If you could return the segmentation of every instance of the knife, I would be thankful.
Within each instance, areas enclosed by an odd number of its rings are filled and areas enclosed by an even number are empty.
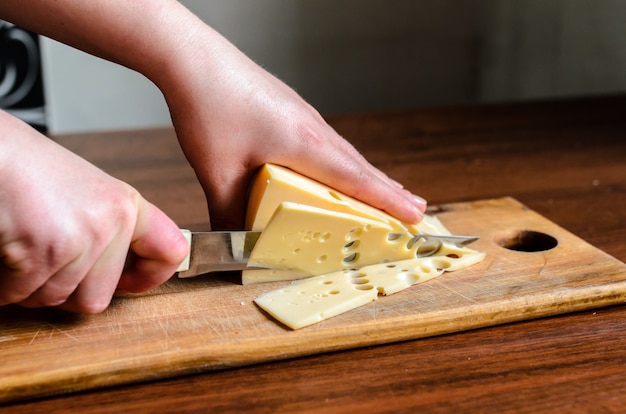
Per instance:
[[[249,269],[254,268],[246,266],[251,253],[261,233],[260,231],[226,231],[192,232],[188,230],[181,229],[190,244],[190,252],[186,259],[179,267],[177,271],[180,278],[188,278],[211,272],[230,271]],[[444,241],[460,246],[464,246],[477,240],[480,237],[474,236],[444,235],[416,234],[409,243],[413,244],[423,239],[424,241],[417,249],[417,257],[424,257],[436,254]]]
[[[190,244],[190,253],[177,270],[179,278],[187,278],[197,276],[201,274],[213,272],[241,270],[248,268],[247,263],[253,248],[262,232],[258,231],[226,231],[192,232],[185,229],[180,229]]]

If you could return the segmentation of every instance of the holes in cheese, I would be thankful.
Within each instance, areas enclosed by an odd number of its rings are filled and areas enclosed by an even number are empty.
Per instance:
[[[417,226],[407,225],[382,212],[285,168],[266,164],[257,176],[251,189],[246,220],[247,229],[263,231],[249,258],[249,265],[271,268],[242,271],[243,284],[270,281],[300,279],[285,287],[262,295],[254,300],[257,304],[275,318],[294,330],[350,310],[377,299],[380,294],[389,295],[438,276],[447,271],[454,271],[481,261],[485,255],[468,248],[462,248],[444,243],[435,256],[415,258],[416,250],[423,241],[412,237],[410,233],[451,234],[436,217],[428,216]]]
[[[246,229],[264,231],[280,204],[286,201],[315,207],[362,218],[360,221],[370,221],[386,224],[394,229],[389,241],[393,241],[393,235],[401,235],[407,232],[414,233],[451,234],[436,217],[427,216],[416,227],[401,222],[381,211],[343,194],[329,187],[296,173],[289,169],[271,164],[265,164],[254,179],[250,190],[246,214]],[[310,274],[288,266],[285,261],[278,269],[252,269],[242,271],[242,284],[248,284],[284,280],[291,280],[310,276]],[[351,255],[363,249],[358,238],[346,241],[345,248],[349,249],[348,243],[354,242],[352,253],[346,252],[342,259],[344,263],[339,267],[331,268],[328,254],[323,261],[328,265],[327,270],[335,270],[364,264],[363,257],[357,254],[351,257]],[[387,260],[399,260],[403,258],[390,259]],[[316,259],[322,259],[320,254]]]
[[[468,248],[461,248],[453,245],[443,244],[440,256],[413,259],[365,266],[357,270],[343,270],[292,282],[290,285],[261,295],[255,299],[256,303],[270,315],[292,329],[298,329],[351,310],[377,299],[379,294],[390,295],[416,284],[428,281],[447,271],[457,270],[480,262],[485,255]]]
[[[259,238],[249,258],[249,266],[263,267],[296,271],[305,276],[317,275],[339,270],[360,267],[371,264],[409,259],[415,257],[418,244],[410,243],[411,235],[406,232],[390,239],[390,234],[396,233],[396,229],[387,223],[372,220],[350,214],[289,202],[281,202]]]

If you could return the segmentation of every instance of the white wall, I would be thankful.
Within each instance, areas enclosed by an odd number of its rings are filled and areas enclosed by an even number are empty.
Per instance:
[[[388,109],[476,102],[626,91],[626,1],[616,0],[320,0],[182,0],[186,5],[264,67],[285,81],[323,113]],[[44,74],[50,131],[56,133],[170,125],[169,114],[159,91],[143,77],[126,69],[70,49],[46,39],[43,43]]]
[[[164,100],[156,87],[141,75],[115,64],[97,58],[48,39],[42,39],[41,45],[43,64],[44,88],[46,103],[46,114],[49,131],[53,133],[67,133],[83,131],[94,131],[112,129],[128,129],[169,125],[169,115]]]

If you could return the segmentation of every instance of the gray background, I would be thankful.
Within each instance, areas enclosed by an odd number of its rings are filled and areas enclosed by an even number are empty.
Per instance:
[[[389,110],[404,108],[626,92],[626,1],[616,0],[219,0],[185,0],[181,1],[261,65],[293,87],[322,113]],[[42,53],[47,118],[50,132],[61,133],[154,127],[170,125],[167,109],[159,91],[141,75],[43,38]]]

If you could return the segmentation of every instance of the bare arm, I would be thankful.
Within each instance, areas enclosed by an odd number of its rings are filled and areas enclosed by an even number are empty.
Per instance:
[[[232,228],[242,226],[246,188],[255,169],[266,162],[281,164],[318,180],[409,222],[419,222],[425,208],[424,200],[411,194],[370,164],[346,141],[331,128],[314,109],[283,83],[254,63],[227,41],[174,0],[30,0],[27,8],[18,0],[4,0],[0,5],[0,16],[30,29],[109,60],[120,63],[145,75],[161,89],[169,106],[179,140],[205,191],[214,228]]]

